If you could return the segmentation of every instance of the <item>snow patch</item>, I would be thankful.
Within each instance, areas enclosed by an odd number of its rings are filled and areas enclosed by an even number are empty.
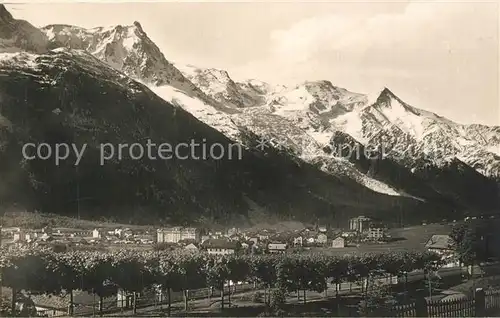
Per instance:
[[[153,91],[157,95],[166,101],[184,109],[201,121],[210,126],[216,129],[231,139],[238,140],[240,131],[233,121],[231,120],[230,116],[217,110],[213,107],[194,97],[189,96],[183,92],[177,89],[167,85],[163,86],[149,86],[149,89]]]

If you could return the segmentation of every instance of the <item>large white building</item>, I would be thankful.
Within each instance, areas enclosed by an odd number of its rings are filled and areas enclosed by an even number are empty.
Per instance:
[[[193,240],[196,242],[200,242],[200,232],[198,229],[194,228],[172,227],[174,228],[157,229],[157,243],[177,243],[183,240]]]
[[[355,218],[351,218],[349,221],[349,229],[352,231],[356,231],[360,233],[364,231],[369,228],[371,221],[371,219],[367,217],[361,216],[359,216]]]

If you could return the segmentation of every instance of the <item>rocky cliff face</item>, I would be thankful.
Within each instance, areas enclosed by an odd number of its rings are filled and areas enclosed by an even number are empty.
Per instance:
[[[5,52],[14,52],[22,50],[37,53],[42,53],[47,51],[47,38],[43,32],[26,21],[14,19],[12,15],[7,10],[4,5],[0,5],[0,53]]]

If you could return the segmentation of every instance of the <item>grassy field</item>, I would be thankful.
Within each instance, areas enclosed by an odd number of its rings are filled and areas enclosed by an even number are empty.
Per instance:
[[[313,253],[322,253],[330,255],[342,255],[352,253],[379,253],[392,251],[415,250],[423,250],[426,243],[432,235],[439,234],[449,234],[453,225],[447,224],[430,224],[428,225],[422,225],[403,228],[393,229],[390,232],[391,236],[396,240],[392,242],[383,244],[371,243],[362,244],[358,247],[350,246],[352,247],[339,248],[319,247],[306,250],[306,252]]]
[[[39,228],[42,228],[47,226],[58,229],[71,229],[92,230],[96,228],[110,229],[127,227],[133,229],[144,229],[153,228],[153,226],[143,226],[119,223],[104,221],[93,221],[74,218],[52,214],[46,214],[27,212],[17,212],[13,213],[5,213],[0,219],[0,224],[4,227]]]
[[[449,234],[454,224],[429,224],[427,225],[423,225],[394,229],[389,232],[395,238],[402,238],[409,243],[413,243],[424,244],[432,235],[437,234]]]

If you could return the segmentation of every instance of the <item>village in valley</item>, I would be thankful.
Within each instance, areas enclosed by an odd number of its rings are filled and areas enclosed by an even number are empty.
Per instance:
[[[246,254],[302,253],[321,252],[333,254],[379,251],[394,249],[421,249],[426,248],[433,251],[443,252],[449,258],[451,249],[446,231],[451,227],[444,223],[438,224],[424,224],[410,228],[429,229],[425,232],[427,237],[418,237],[418,242],[407,242],[406,237],[395,237],[393,233],[398,233],[398,229],[390,228],[382,222],[363,216],[350,218],[345,229],[319,225],[314,225],[291,229],[263,228],[257,229],[232,227],[225,229],[218,228],[214,230],[203,228],[178,226],[157,228],[150,227],[134,228],[127,227],[83,229],[48,227],[33,229],[17,227],[2,227],[2,245],[9,248],[30,247],[51,247],[58,251],[75,250],[102,250],[125,249],[187,251],[217,255]]]
[[[350,255],[361,257],[371,252],[388,254],[392,251],[407,252],[414,251],[431,252],[440,256],[441,275],[460,275],[462,266],[456,253],[450,234],[455,222],[426,224],[404,228],[391,228],[383,223],[364,216],[358,216],[348,220],[346,228],[340,229],[318,224],[294,229],[248,228],[208,229],[178,226],[157,228],[147,227],[137,227],[97,228],[90,230],[50,227],[38,229],[2,227],[2,246],[10,250],[26,247],[30,249],[49,248],[56,252],[77,251],[131,251],[136,250],[201,255],[205,254],[211,257],[229,257],[241,255],[252,258],[264,255],[289,254],[289,257],[299,254],[310,255],[324,255],[343,257]],[[68,296],[29,295],[39,315],[58,316],[73,312],[78,304],[78,311],[88,314],[91,306],[93,312],[107,310],[136,310],[136,306],[155,307],[165,301],[165,295],[163,291],[145,292],[137,295],[137,300],[132,300],[136,296],[119,289],[112,297],[107,296],[99,301],[89,292],[75,292],[73,301],[69,301]],[[171,291],[169,302],[203,299],[212,299],[215,290],[211,287],[180,292]],[[327,286],[324,295],[308,292],[311,299],[324,298],[332,287],[334,293],[350,294],[363,289],[363,283],[343,281],[341,283]],[[246,281],[229,281],[228,294],[238,299],[238,294],[243,294],[260,289],[256,282]],[[425,278],[424,274],[416,272],[407,274],[411,282],[415,283]],[[401,277],[395,276],[388,281],[382,279],[381,284],[401,285]],[[466,217],[464,224],[473,220]],[[427,288],[422,291],[427,294]]]
[[[87,230],[64,228],[50,228],[32,229],[16,227],[2,227],[2,245],[17,247],[22,246],[53,246],[61,249],[102,247],[103,248],[146,248],[168,249],[172,250],[181,249],[219,255],[225,255],[238,253],[249,254],[283,253],[288,252],[298,253],[316,248],[333,249],[343,249],[349,247],[357,247],[361,245],[385,244],[392,240],[388,227],[381,223],[364,216],[360,216],[349,220],[349,227],[345,229],[333,228],[327,226],[317,225],[292,230],[260,229],[249,229],[233,228],[212,230],[192,227],[176,227],[152,229],[133,229],[124,227],[111,229],[96,228],[92,230]]]

